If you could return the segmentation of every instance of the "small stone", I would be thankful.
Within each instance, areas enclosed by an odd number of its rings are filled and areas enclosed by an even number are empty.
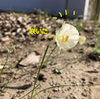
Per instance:
[[[4,26],[7,28],[11,28],[11,25],[9,23]]]
[[[92,41],[89,45],[92,47],[96,46],[95,45],[94,41],[93,43]]]
[[[59,63],[55,62],[54,65],[57,65]]]
[[[55,84],[51,85],[54,86],[55,86]]]
[[[27,28],[25,29],[29,31],[32,27],[33,26],[27,25],[26,27]]]
[[[77,84],[75,82],[71,82],[73,84]]]
[[[87,93],[86,92],[82,92],[82,95],[85,97],[87,97]]]
[[[79,83],[76,83],[76,85],[79,85]]]
[[[71,87],[70,87],[66,90],[70,91],[71,89]]]
[[[82,52],[84,51],[82,47],[81,50],[80,48],[78,52],[80,53],[84,53]]]
[[[93,82],[89,81],[90,84],[95,84]]]
[[[26,29],[23,29],[22,32],[25,33],[26,31]]]
[[[21,30],[21,28],[18,28],[17,31],[18,34]]]
[[[16,32],[12,32],[12,35],[15,36],[16,34]]]
[[[4,30],[5,32],[9,30],[7,29],[6,27]]]
[[[89,26],[89,30],[91,31],[93,29],[92,26]]]
[[[46,17],[46,21],[49,21],[50,20],[49,16],[47,19]]]
[[[88,27],[85,27],[84,30],[86,32],[90,31],[89,30]]]
[[[41,34],[39,34],[39,37],[44,36]]]
[[[4,68],[2,67],[4,66],[0,66],[0,69]]]
[[[58,90],[59,92],[59,88],[54,88],[53,91],[57,92]]]
[[[15,21],[17,21],[15,20],[17,19],[12,16],[10,16],[10,20],[14,22]]]
[[[50,34],[46,34],[48,35],[44,35],[44,39],[47,40],[49,38]]]
[[[5,35],[11,35],[11,33],[9,32],[5,32]]]
[[[86,84],[86,82],[84,81],[81,83]]]
[[[45,82],[45,81],[48,79],[44,77],[44,74],[40,74],[38,80],[41,81]]]
[[[82,81],[85,81],[85,78],[81,78]]]
[[[66,84],[67,84],[66,80],[65,83]]]
[[[20,17],[17,19],[21,24],[22,22],[22,17]]]
[[[35,75],[34,77],[36,80],[37,76],[37,75]]]
[[[68,52],[72,52],[72,49],[69,49]]]
[[[50,31],[51,29],[51,25],[50,25],[46,27],[47,31]]]
[[[59,19],[57,19],[56,22],[62,24],[63,22],[63,20]]]
[[[59,92],[61,89],[62,88],[58,88]]]
[[[20,99],[17,97],[13,97],[10,99]]]
[[[48,96],[47,99],[52,99],[52,98]]]
[[[6,42],[4,41],[9,41],[10,39],[8,36],[7,37],[3,37],[2,36],[1,41]]]
[[[17,28],[20,28],[20,25],[17,24]]]
[[[45,24],[45,21],[43,20],[42,19],[41,24]]]

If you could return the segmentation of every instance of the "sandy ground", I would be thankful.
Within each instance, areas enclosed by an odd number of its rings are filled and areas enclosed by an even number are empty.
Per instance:
[[[99,99],[100,95],[100,86],[98,85],[85,86],[86,83],[87,84],[100,84],[100,60],[94,60],[89,57],[89,53],[91,53],[93,49],[89,44],[93,42],[95,36],[94,36],[93,32],[84,32],[83,30],[79,32],[81,35],[85,35],[87,39],[84,45],[80,45],[78,44],[73,48],[71,50],[65,51],[61,51],[62,54],[48,61],[47,67],[42,69],[41,71],[41,75],[43,75],[43,79],[38,80],[38,84],[41,83],[38,87],[35,91],[35,92],[39,92],[41,90],[46,89],[44,88],[60,85],[81,85],[83,84],[84,86],[72,86],[60,87],[49,89],[40,93],[41,99]],[[0,91],[11,77],[11,79],[9,83],[0,97],[0,99],[21,99],[19,98],[32,90],[39,66],[38,64],[25,66],[21,66],[17,65],[21,59],[25,58],[25,56],[34,51],[36,51],[41,54],[39,55],[42,57],[45,51],[46,47],[46,43],[50,41],[51,40],[42,40],[41,37],[36,38],[32,36],[32,41],[28,40],[28,39],[22,42],[15,39],[11,39],[10,41],[2,42],[0,42],[0,64],[2,65],[5,63],[7,55],[7,49],[4,49],[6,45],[9,49],[12,41],[14,47],[15,47],[16,52],[13,51],[15,50],[12,50],[6,66],[3,73],[0,78]],[[64,71],[60,74],[57,74],[52,71],[58,66],[60,66],[58,67]],[[49,54],[53,48],[54,48],[55,44],[53,44],[49,47],[48,54]],[[30,94],[23,98],[24,99],[30,99],[31,94]],[[59,48],[57,46],[57,48],[54,52],[54,53],[58,53]],[[35,99],[39,99],[37,95]]]

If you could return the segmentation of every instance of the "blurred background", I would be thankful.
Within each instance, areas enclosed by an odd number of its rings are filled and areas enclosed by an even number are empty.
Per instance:
[[[99,15],[100,17],[100,3],[99,3],[100,1],[98,0],[75,0],[77,1],[73,0],[49,0],[51,1],[43,0],[8,0],[10,1],[6,0],[0,0],[0,10],[3,11],[11,11],[22,12],[33,13],[40,9],[40,10],[48,13],[52,15],[59,16],[59,12],[61,12],[64,17],[65,13],[65,9],[67,9],[67,15],[69,18],[76,17],[83,17],[83,19],[94,19],[92,18],[97,17],[100,21]],[[75,11],[75,15],[73,17],[73,11]]]

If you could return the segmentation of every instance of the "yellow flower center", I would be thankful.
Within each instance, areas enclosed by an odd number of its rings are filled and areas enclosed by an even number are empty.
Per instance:
[[[61,35],[63,36],[57,36],[57,40],[60,42],[64,42],[68,41],[69,36],[67,35],[68,36]]]

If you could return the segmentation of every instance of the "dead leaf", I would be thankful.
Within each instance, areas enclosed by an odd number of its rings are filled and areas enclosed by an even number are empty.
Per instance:
[[[35,51],[35,52],[30,53],[27,57],[20,62],[19,65],[27,66],[31,64],[32,65],[33,65],[39,62],[40,56],[40,54],[39,53]]]

